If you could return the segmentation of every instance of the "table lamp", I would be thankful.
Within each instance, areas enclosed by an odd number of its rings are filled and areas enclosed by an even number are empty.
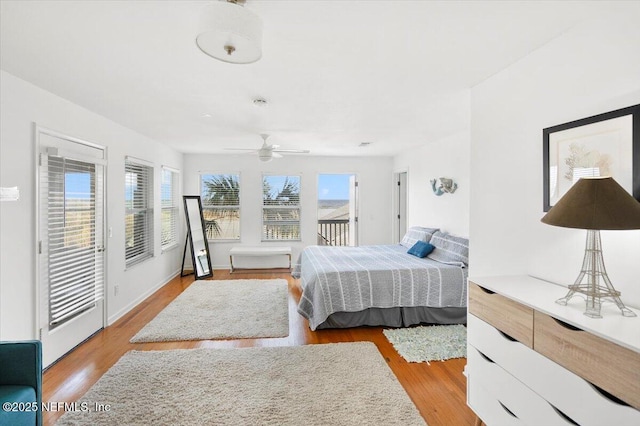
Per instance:
[[[611,177],[592,177],[580,179],[548,212],[540,221],[550,225],[571,228],[587,229],[587,235],[585,253],[582,268],[574,284],[569,286],[568,294],[555,302],[564,305],[577,293],[586,295],[586,306],[585,315],[594,318],[601,318],[601,302],[606,298],[613,300],[621,311],[623,316],[633,317],[637,315],[625,306],[620,299],[620,292],[614,288],[607,274],[603,260],[600,230],[623,230],[640,229],[640,203],[634,198]]]

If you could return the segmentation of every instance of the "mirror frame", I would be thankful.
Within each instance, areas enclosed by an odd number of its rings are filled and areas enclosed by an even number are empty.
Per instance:
[[[201,198],[200,196],[183,195],[183,200],[185,212],[185,216],[187,225],[187,235],[185,245],[185,252],[183,255],[183,272],[184,270],[184,260],[186,253],[187,245],[189,246],[191,253],[191,257],[194,275],[196,280],[213,276],[213,270],[211,262],[210,252],[203,214]],[[193,241],[192,230],[192,226],[190,222],[190,217],[189,212],[188,201],[193,199],[197,200],[198,204],[198,211],[201,223],[201,226],[206,253],[207,263],[209,270],[208,274],[198,275],[198,272],[196,264],[196,258]],[[182,273],[181,276],[185,276]]]

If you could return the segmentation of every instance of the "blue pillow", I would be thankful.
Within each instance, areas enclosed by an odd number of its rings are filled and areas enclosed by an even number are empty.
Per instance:
[[[407,252],[409,254],[422,258],[426,256],[433,251],[435,247],[432,244],[421,241],[417,241]]]

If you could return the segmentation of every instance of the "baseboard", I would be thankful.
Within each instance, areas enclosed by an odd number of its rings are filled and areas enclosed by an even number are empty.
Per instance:
[[[133,309],[143,301],[165,285],[167,284],[173,279],[180,274],[180,270],[176,270],[156,284],[152,287],[119,311],[112,315],[107,318],[107,326],[110,326],[129,312]]]
[[[228,264],[220,265],[212,265],[213,270],[220,270],[220,269],[224,270],[224,269],[228,270],[230,269],[230,265],[227,263]]]
[[[261,273],[266,273],[264,274],[273,273],[291,273],[291,269],[287,267],[276,267],[274,268],[235,268],[233,272],[228,272],[232,275],[252,274]]]

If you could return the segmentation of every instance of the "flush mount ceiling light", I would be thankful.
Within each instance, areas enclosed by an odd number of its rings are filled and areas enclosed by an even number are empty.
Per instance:
[[[246,64],[255,62],[261,58],[262,26],[261,19],[255,14],[242,6],[245,0],[228,0],[224,1],[216,1],[205,8],[201,17],[199,30],[195,42],[202,52],[212,57],[225,62],[239,64]]]
[[[267,105],[267,100],[263,98],[257,98],[253,100],[253,104],[259,107],[263,107]]]

